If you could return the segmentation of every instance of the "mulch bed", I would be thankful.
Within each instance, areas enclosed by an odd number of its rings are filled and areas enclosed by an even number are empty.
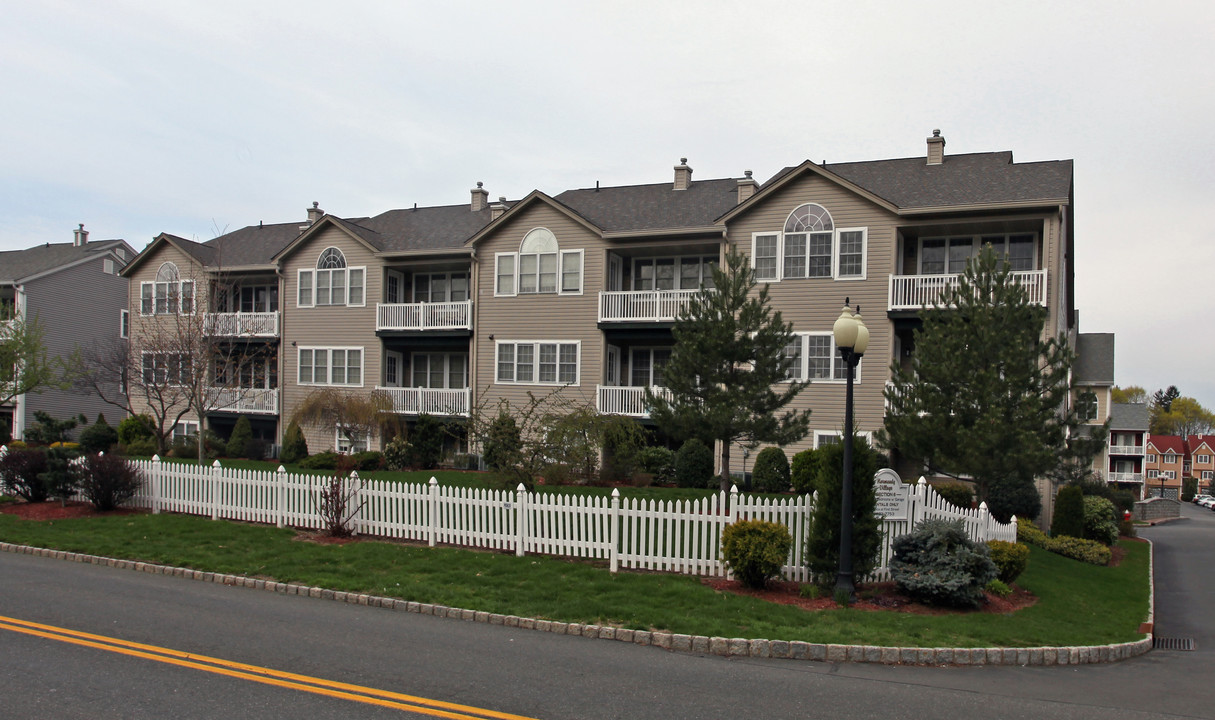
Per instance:
[[[147,512],[139,509],[121,508],[107,512],[99,512],[90,504],[85,502],[71,501],[64,503],[55,500],[37,503],[19,502],[0,504],[0,513],[14,515],[27,520],[43,521],[97,516],[124,515]]]
[[[854,609],[868,611],[888,611],[925,615],[944,615],[964,613],[983,613],[1008,614],[1037,603],[1037,597],[1014,585],[1012,594],[1005,598],[987,592],[982,607],[972,610],[945,609],[923,605],[898,592],[894,582],[862,583],[857,587],[857,601],[850,606]],[[812,598],[800,596],[801,583],[788,581],[771,581],[764,590],[755,590],[743,587],[738,581],[719,578],[702,578],[701,582],[719,592],[726,592],[754,597],[773,603],[791,605],[810,611],[835,609],[839,607],[831,596]]]

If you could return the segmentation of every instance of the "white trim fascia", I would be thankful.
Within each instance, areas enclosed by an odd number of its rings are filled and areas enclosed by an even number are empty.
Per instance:
[[[394,251],[384,251],[373,253],[374,257],[389,260],[397,258],[403,258],[408,259],[433,255],[438,259],[442,259],[442,256],[450,255],[456,257],[471,257],[476,254],[474,248],[468,247],[459,247],[461,248],[439,249],[421,249]]]
[[[725,227],[719,225],[679,228],[634,230],[602,232],[603,240],[619,240],[631,238],[649,238],[667,236],[681,236],[701,234],[708,234],[725,235]]]
[[[1037,200],[1029,200],[1009,202],[979,203],[956,205],[934,206],[897,209],[896,213],[900,216],[911,216],[952,212],[969,212],[978,211],[1068,206],[1070,202],[1068,198],[1055,199],[1045,198]]]

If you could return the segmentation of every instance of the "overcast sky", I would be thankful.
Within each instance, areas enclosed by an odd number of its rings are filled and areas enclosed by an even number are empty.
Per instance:
[[[1215,410],[1215,335],[1209,328],[1215,248],[1203,221],[1215,194],[1215,9],[1200,2],[792,2],[528,2],[479,4],[450,2],[73,2],[0,0],[0,250],[68,240],[79,222],[97,239],[124,237],[138,250],[162,231],[201,241],[248,224],[302,220],[313,200],[330,213],[352,218],[407,206],[464,204],[477,180],[495,197],[591,186],[666,182],[680,157],[688,157],[696,178],[737,177],[750,168],[760,180],[803,160],[836,162],[920,156],[934,127],[947,138],[946,154],[1012,150],[1017,161],[1075,160],[1077,298],[1082,331],[1117,333],[1116,382],[1154,390],[1171,384]]]

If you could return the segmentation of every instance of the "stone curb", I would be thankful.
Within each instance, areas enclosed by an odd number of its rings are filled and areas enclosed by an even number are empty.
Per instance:
[[[1022,648],[934,648],[823,644],[798,641],[713,637],[628,629],[516,617],[404,600],[219,573],[4,543],[0,543],[0,551],[105,566],[279,593],[531,630],[657,647],[675,652],[705,655],[901,665],[967,666],[974,665],[1075,665],[1115,662],[1146,654],[1152,647],[1152,634],[1133,642],[1095,646]],[[1154,622],[1154,547],[1149,562],[1149,623]]]

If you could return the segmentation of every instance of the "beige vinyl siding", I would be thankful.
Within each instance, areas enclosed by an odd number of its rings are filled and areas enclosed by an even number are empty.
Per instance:
[[[174,315],[157,315],[145,316],[141,314],[141,287],[143,282],[155,282],[157,273],[165,262],[173,262],[177,267],[180,280],[194,280],[194,294],[195,315],[186,320],[193,327],[202,328],[202,318],[200,313],[204,313],[209,305],[209,276],[201,265],[190,256],[168,243],[162,243],[154,256],[147,257],[129,277],[130,341],[130,357],[134,360],[140,357],[142,352],[141,339],[157,333],[157,326],[163,327],[179,321]],[[136,414],[147,412],[147,405],[135,394],[130,397],[132,407]],[[200,423],[200,427],[204,426],[197,415],[191,411],[181,419]],[[165,419],[168,425],[175,412]],[[139,367],[136,361],[132,368]]]
[[[282,318],[281,426],[284,431],[296,407],[311,392],[326,386],[298,386],[298,355],[300,347],[357,347],[363,350],[362,387],[340,389],[358,393],[371,393],[380,382],[382,354],[380,341],[376,335],[376,304],[382,298],[383,264],[368,247],[336,227],[327,227],[291,253],[282,263],[283,289],[280,295]],[[320,253],[331,246],[339,249],[345,256],[347,267],[366,267],[364,295],[365,304],[361,307],[336,306],[298,307],[298,270],[315,269]],[[334,429],[302,426],[311,454],[334,449]],[[372,438],[372,449],[379,448],[379,438]]]
[[[804,203],[818,203],[830,212],[835,228],[867,228],[865,280],[837,280],[830,278],[784,278],[768,285],[772,306],[796,332],[830,333],[847,296],[855,307],[858,302],[871,335],[869,348],[862,362],[861,381],[854,386],[855,426],[859,432],[872,432],[882,426],[884,411],[883,389],[889,373],[893,348],[893,326],[886,316],[889,275],[895,271],[897,256],[896,216],[875,204],[819,176],[806,175],[770,197],[763,204],[732,222],[728,229],[729,239],[746,255],[750,256],[753,233],[782,232],[789,213]],[[844,381],[815,381],[800,394],[790,408],[811,409],[810,432],[804,440],[786,448],[788,457],[813,446],[815,432],[839,432],[843,429],[846,386]],[[731,449],[732,470],[742,470],[742,454],[737,447]]]
[[[545,397],[556,391],[563,400],[594,407],[597,384],[601,383],[604,348],[601,333],[598,328],[598,292],[604,288],[606,245],[597,235],[563,213],[544,203],[536,203],[477,244],[478,278],[475,303],[476,329],[473,345],[474,360],[473,403],[492,414],[500,401],[505,400],[516,408],[527,404],[529,391],[538,397]],[[495,297],[495,258],[498,253],[517,252],[525,235],[535,227],[546,227],[555,234],[560,250],[583,250],[582,295],[525,294],[509,297]],[[496,341],[534,341],[579,342],[580,346],[578,385],[567,387],[555,385],[496,383]]]

